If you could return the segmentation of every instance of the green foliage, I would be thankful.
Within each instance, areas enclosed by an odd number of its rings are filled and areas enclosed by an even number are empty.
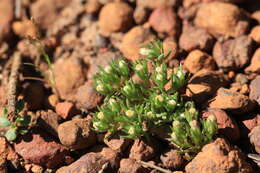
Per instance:
[[[105,68],[101,67],[99,72],[94,77],[94,88],[100,93],[105,96],[104,103],[98,109],[93,118],[93,126],[96,131],[101,132],[109,132],[109,134],[119,133],[124,135],[122,137],[133,139],[151,135],[151,129],[170,123],[179,121],[181,126],[172,128],[173,134],[180,135],[185,135],[179,140],[188,140],[184,144],[175,140],[174,137],[170,140],[182,151],[186,151],[191,152],[195,151],[203,145],[211,140],[216,131],[216,124],[208,120],[200,120],[198,116],[199,114],[195,108],[193,103],[189,102],[185,103],[180,95],[179,90],[187,85],[187,75],[180,66],[175,73],[169,70],[163,60],[169,55],[165,55],[161,41],[156,41],[151,43],[145,48],[140,49],[140,54],[145,57],[129,64],[122,59],[115,59]],[[194,121],[201,122],[201,129],[195,128],[191,128],[189,123]],[[183,129],[188,133],[187,135],[182,132]],[[189,113],[190,109],[195,112]],[[139,79],[135,80],[137,76]]]
[[[4,127],[8,128],[8,129],[5,134],[5,138],[6,137],[8,141],[14,141],[17,137],[18,134],[24,135],[25,134],[28,132],[27,127],[29,124],[31,120],[31,117],[27,115],[22,116],[21,113],[22,112],[24,108],[24,104],[23,100],[18,100],[16,104],[16,109],[14,113],[14,122],[11,122],[8,118],[8,111],[5,107],[3,110],[3,114],[4,115],[0,116],[0,127]]]
[[[195,108],[194,104],[188,101],[185,105],[184,110],[180,115],[180,116],[174,118],[174,120],[172,124],[172,132],[170,141],[175,144],[180,151],[180,152],[185,153],[195,154],[200,151],[203,146],[211,141],[214,135],[216,134],[217,130],[217,126],[216,119],[214,115],[210,115],[207,119],[200,119],[199,117],[199,113]]]

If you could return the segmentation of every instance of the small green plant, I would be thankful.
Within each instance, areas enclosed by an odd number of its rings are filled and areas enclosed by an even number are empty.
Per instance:
[[[30,122],[31,118],[30,116],[26,115],[21,115],[21,113],[24,108],[24,104],[23,100],[18,100],[16,104],[16,108],[15,112],[11,113],[13,117],[14,121],[10,121],[8,118],[8,113],[9,115],[7,108],[4,108],[3,110],[3,114],[4,115],[0,116],[0,127],[4,128],[8,128],[8,129],[5,134],[6,139],[9,141],[13,141],[18,137],[16,136],[20,134],[22,135],[26,134],[28,131],[28,126]]]
[[[143,136],[147,137],[151,134],[151,130],[162,125],[179,122],[178,126],[173,125],[173,131],[171,140],[181,151],[194,152],[203,145],[211,140],[216,131],[215,121],[213,121],[209,118],[206,120],[200,120],[198,116],[199,114],[192,102],[184,102],[178,91],[187,84],[187,75],[180,66],[175,73],[169,70],[163,60],[168,56],[164,54],[163,46],[161,41],[155,41],[140,49],[140,53],[144,57],[134,62],[128,63],[122,59],[115,59],[105,68],[101,67],[99,72],[94,77],[94,86],[98,92],[105,96],[104,103],[98,109],[99,111],[94,114],[93,121],[93,126],[96,131],[101,132],[108,132],[112,134],[119,132],[123,132],[125,138],[135,139]],[[196,123],[202,122],[202,132],[200,137],[197,127],[189,126],[196,121]],[[179,140],[187,140],[187,144],[183,146],[182,142],[178,142],[179,135],[185,135]],[[135,80],[136,75],[140,80]],[[181,132],[183,128],[187,131]],[[190,110],[194,112],[189,113]],[[187,132],[188,134],[182,134]]]

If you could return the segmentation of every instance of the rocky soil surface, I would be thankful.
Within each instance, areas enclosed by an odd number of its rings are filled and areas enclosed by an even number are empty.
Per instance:
[[[252,173],[260,172],[260,155],[254,155],[259,165],[246,155],[250,154],[260,154],[260,0],[254,0],[72,0],[0,0],[0,109],[7,106],[9,95],[9,89],[8,83],[15,55],[20,56],[22,62],[19,71],[16,97],[25,100],[25,112],[32,117],[29,133],[18,138],[15,142],[9,142],[1,135],[5,128],[0,128],[0,173],[53,173],[117,173],[156,173],[160,171],[150,167],[144,166],[140,160],[175,173]],[[185,70],[191,74],[187,88],[183,94],[190,99],[194,100],[201,113],[202,117],[208,117],[212,112],[216,115],[219,131],[217,136],[213,142],[204,146],[201,152],[191,160],[185,160],[182,154],[178,153],[174,147],[167,142],[168,128],[158,129],[149,143],[142,139],[135,140],[123,139],[116,136],[110,140],[104,139],[105,134],[99,134],[93,131],[91,120],[92,114],[104,100],[93,88],[93,76],[98,70],[100,66],[106,66],[113,58],[124,57],[129,61],[136,61],[139,57],[139,48],[155,38],[162,39],[166,52],[171,52],[166,61],[173,70],[182,63]],[[52,73],[48,73],[49,67],[42,55],[41,48],[37,43],[31,43],[28,38],[38,38],[45,47],[47,53],[50,57],[52,65]]]

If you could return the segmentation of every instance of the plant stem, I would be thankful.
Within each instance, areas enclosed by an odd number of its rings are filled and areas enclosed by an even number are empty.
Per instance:
[[[15,52],[13,57],[13,61],[11,69],[11,73],[9,78],[8,89],[8,106],[9,116],[11,116],[12,117],[9,117],[12,122],[13,118],[12,115],[14,115],[16,103],[16,95],[17,89],[18,77],[19,73],[18,71],[21,64],[21,56],[19,52]]]
[[[166,169],[164,169],[155,165],[151,163],[145,162],[140,160],[138,161],[137,162],[144,166],[152,168],[162,172],[163,173],[171,173],[173,172]]]

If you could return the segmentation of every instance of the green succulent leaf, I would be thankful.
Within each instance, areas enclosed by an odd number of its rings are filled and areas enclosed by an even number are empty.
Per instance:
[[[8,141],[14,141],[17,137],[17,130],[15,128],[11,128],[6,132],[5,136]]]
[[[19,117],[16,118],[16,122],[17,122],[22,126],[28,126],[31,120],[31,117],[27,115]]]
[[[7,117],[3,116],[1,117],[0,118],[0,127],[7,127],[11,125],[11,123],[8,119]]]

